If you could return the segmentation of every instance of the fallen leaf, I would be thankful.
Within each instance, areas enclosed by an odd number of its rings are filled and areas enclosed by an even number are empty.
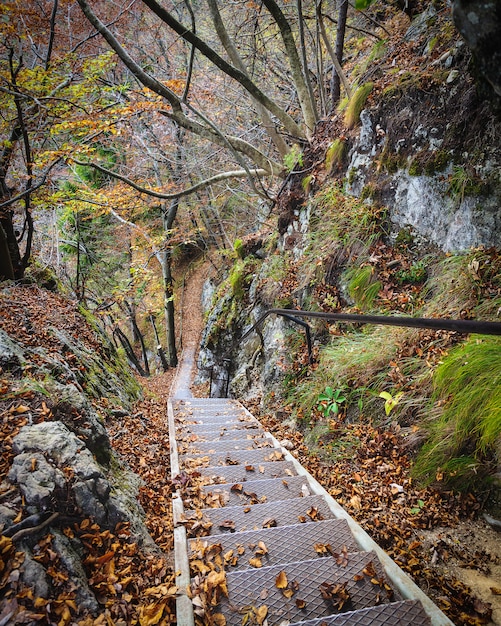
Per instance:
[[[295,600],[297,608],[301,609],[305,608],[306,604],[306,603],[303,599],[299,599],[299,598]]]
[[[262,566],[262,560],[257,557],[253,557],[249,559],[249,564],[253,567],[257,568],[261,568]]]
[[[356,495],[355,495],[351,497],[350,502],[351,506],[356,509],[358,510],[361,509],[361,500],[360,496]]]
[[[255,610],[255,618],[258,625],[261,626],[264,622],[267,616],[268,612],[268,608],[266,605],[262,605],[262,606],[256,609]]]
[[[277,525],[277,523],[275,519],[273,518],[269,518],[265,520],[264,519],[262,526],[263,528],[267,528],[276,527]]]
[[[276,578],[276,587],[279,589],[286,589],[288,584],[287,576],[286,575],[285,571],[281,570]]]

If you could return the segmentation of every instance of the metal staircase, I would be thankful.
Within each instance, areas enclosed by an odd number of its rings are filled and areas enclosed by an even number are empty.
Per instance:
[[[260,424],[241,404],[231,399],[171,399],[168,408],[173,482],[194,472],[207,484],[201,486],[203,501],[212,505],[201,510],[190,509],[183,502],[181,488],[173,499],[175,551],[178,590],[177,625],[182,626],[197,624],[239,626],[258,624],[270,626],[321,625],[449,625],[453,624],[322,487]],[[197,588],[203,586],[204,576],[189,569],[190,558],[200,563],[200,557],[212,551],[217,557],[219,581],[224,567],[227,593],[205,598],[206,606],[197,599]],[[187,538],[186,526],[190,519],[199,520],[207,536]]]

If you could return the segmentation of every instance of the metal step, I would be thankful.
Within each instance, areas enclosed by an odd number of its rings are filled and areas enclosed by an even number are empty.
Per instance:
[[[426,625],[453,626],[450,621],[286,450],[268,434],[250,413],[233,399],[189,399],[171,401],[168,406],[172,475],[177,475],[181,468],[212,482],[201,486],[200,500],[215,507],[198,510],[184,510],[180,491],[173,498],[175,558],[178,575],[177,625],[194,626],[197,612],[197,625],[219,623],[235,626],[266,623],[270,626],[339,626]],[[187,539],[184,520],[195,519],[198,532],[203,528],[206,536]],[[225,584],[215,593],[215,579]],[[265,442],[275,447],[260,447]],[[190,575],[189,554],[193,570]],[[221,592],[227,588],[228,598]]]
[[[234,439],[214,441],[205,442],[201,441],[189,442],[181,442],[178,444],[179,450],[182,454],[214,454],[222,451],[230,452],[240,450],[250,450],[264,448],[274,448],[273,442],[270,438],[264,437],[258,438],[244,439]]]
[[[342,614],[293,623],[289,626],[408,626],[427,626],[431,624],[430,618],[425,612],[421,603],[416,600],[408,600],[404,601],[388,604],[382,606],[372,607]]]
[[[256,465],[248,464],[244,465],[242,464],[201,468],[200,472],[202,476],[210,478],[213,484],[218,483],[233,483],[251,481],[270,478],[289,477],[296,475],[296,472],[293,463],[286,461],[276,461],[272,462],[264,462]]]
[[[267,502],[300,498],[310,494],[306,478],[301,476],[293,476],[293,477],[256,480],[219,485],[210,485],[202,487],[202,492],[205,494],[223,495],[223,499],[228,506],[256,504]]]
[[[269,502],[261,504],[238,506],[226,506],[222,508],[211,508],[202,510],[204,518],[213,523],[210,534],[219,534],[225,532],[240,532],[248,530],[256,530],[269,527],[294,525],[300,523],[314,522],[326,519],[333,519],[334,515],[321,496],[308,496],[294,501],[294,506],[288,501]]]
[[[340,563],[333,557],[310,560],[238,572],[229,572],[226,576],[229,600],[222,600],[220,609],[226,618],[228,626],[241,626],[245,607],[253,607],[268,606],[267,618],[269,626],[281,624],[285,620],[292,622],[326,616],[348,610],[356,610],[400,600],[399,594],[388,585],[377,557],[374,552],[359,552],[345,555],[346,560]],[[278,588],[278,578],[284,574],[287,582],[285,589]]]
[[[189,539],[188,543],[190,554],[196,556],[197,552],[203,551],[212,545],[221,545],[223,554],[227,555],[228,571],[250,569],[260,565],[254,559],[258,558],[262,567],[293,562],[311,560],[315,558],[324,558],[336,553],[349,552],[356,552],[358,547],[346,521],[342,520],[331,519],[313,523],[297,524],[293,526],[283,526],[244,532],[228,533],[195,539]],[[233,554],[229,555],[232,550]]]
[[[195,430],[192,428],[183,432],[180,438],[183,442],[189,436],[189,440],[195,442],[202,442],[234,440],[260,438],[266,437],[266,430],[255,428],[234,428],[230,429],[223,427],[218,429],[203,429]]]
[[[179,455],[180,465],[187,465],[192,468],[196,466],[197,459],[200,461],[200,467],[235,465],[253,465],[258,466],[263,463],[278,461],[283,461],[285,457],[283,452],[275,448],[273,449],[262,448],[254,450],[228,451],[223,451],[212,454],[207,453]]]

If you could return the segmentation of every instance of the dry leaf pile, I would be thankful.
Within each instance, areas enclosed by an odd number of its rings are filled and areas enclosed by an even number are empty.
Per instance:
[[[409,475],[409,459],[405,436],[397,429],[384,430],[368,424],[351,424],[331,423],[332,441],[339,449],[345,449],[345,454],[339,454],[335,463],[326,463],[308,449],[300,432],[287,431],[274,414],[259,415],[259,405],[248,407],[278,439],[290,439],[294,445],[294,455],[329,492],[416,582],[456,624],[476,625],[489,623],[491,612],[489,604],[476,598],[468,587],[452,576],[447,576],[435,567],[438,558],[445,564],[452,558],[460,559],[463,567],[476,569],[485,574],[489,573],[489,563],[496,563],[495,557],[485,553],[472,552],[467,545],[455,545],[438,539],[431,550],[422,539],[422,531],[433,529],[453,529],[460,519],[473,519],[480,508],[480,504],[473,495],[463,495],[431,489],[417,489]],[[276,408],[282,415],[283,405]]]

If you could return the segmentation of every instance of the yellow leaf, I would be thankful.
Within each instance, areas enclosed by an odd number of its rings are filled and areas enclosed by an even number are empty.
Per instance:
[[[262,605],[262,606],[256,609],[255,610],[255,615],[257,623],[257,624],[261,626],[265,620],[267,616],[268,612],[268,608],[266,605]]]
[[[279,589],[286,589],[288,582],[287,577],[285,571],[282,570],[278,575],[276,578],[276,587]]]
[[[141,626],[153,626],[159,623],[162,618],[163,612],[164,612],[165,602],[157,603],[150,604],[146,606],[140,607],[139,616],[139,622]]]
[[[262,566],[262,562],[259,558],[255,557],[251,558],[249,560],[250,565],[256,568],[261,568]]]
[[[226,623],[226,619],[223,614],[219,613],[217,613],[212,616],[213,618],[213,622],[214,626],[226,626],[227,622]]]

